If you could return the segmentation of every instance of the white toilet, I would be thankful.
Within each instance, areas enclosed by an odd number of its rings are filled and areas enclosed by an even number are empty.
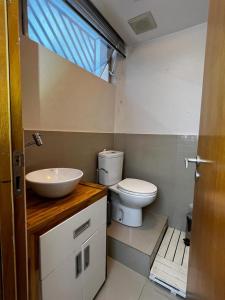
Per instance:
[[[134,227],[138,227],[142,225],[142,208],[150,204],[155,200],[157,193],[157,187],[151,183],[141,180],[129,178],[122,180],[123,156],[123,152],[115,151],[104,151],[99,153],[98,157],[99,183],[109,186],[111,192],[112,210],[112,218],[116,221],[128,226]]]

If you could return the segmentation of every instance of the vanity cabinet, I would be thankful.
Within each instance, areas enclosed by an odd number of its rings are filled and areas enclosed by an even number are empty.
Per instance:
[[[106,262],[105,258],[106,254],[104,244],[105,246],[105,227],[103,224],[100,229],[96,232],[76,251],[69,255],[48,277],[41,281],[42,297],[43,300],[48,300],[53,299],[58,300],[62,299],[89,300],[94,298],[104,282],[105,278]]]
[[[40,236],[40,262],[41,288],[42,300],[89,300],[93,299],[104,282],[106,273],[106,196],[47,232]]]
[[[106,275],[106,231],[107,191],[104,187],[95,184],[81,183],[73,194],[68,196],[64,199],[49,201],[45,203],[35,195],[30,196],[30,201],[28,207],[28,240],[30,300],[92,300],[96,295],[105,281]]]

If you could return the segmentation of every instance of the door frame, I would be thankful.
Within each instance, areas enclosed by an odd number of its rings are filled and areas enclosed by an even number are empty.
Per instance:
[[[10,82],[10,95],[11,117],[11,129],[12,151],[13,159],[16,159],[15,154],[20,156],[21,162],[20,168],[15,169],[14,160],[13,162],[14,192],[14,204],[15,216],[14,220],[15,224],[15,235],[16,257],[16,266],[18,275],[17,280],[17,292],[18,300],[28,300],[28,265],[27,242],[26,210],[25,180],[24,157],[24,138],[22,116],[22,102],[21,79],[20,33],[21,32],[20,28],[21,24],[20,19],[20,0],[15,0],[13,1],[7,1],[8,21],[9,58]],[[15,176],[20,176],[20,193],[15,192],[15,183],[16,179]]]
[[[16,299],[16,268],[15,247],[14,216],[14,209],[12,187],[12,162],[11,139],[11,129],[10,106],[9,74],[8,41],[7,14],[7,6],[6,1],[0,1],[0,70],[1,68],[0,77],[1,86],[0,91],[0,162],[1,160],[0,168],[0,231],[1,253],[1,268],[2,290],[2,299]]]
[[[20,43],[19,26],[20,22],[19,7],[19,0],[10,1],[2,0],[0,3],[0,65],[1,69],[0,76],[1,87],[0,92],[0,157],[1,161],[0,168],[0,226],[2,283],[3,299],[12,300],[28,300],[28,273],[26,223],[26,203],[24,187],[24,173],[23,156],[24,148],[23,139],[22,116],[21,80],[20,63]],[[18,155],[14,155],[18,153],[20,162],[16,161]],[[20,167],[16,167],[18,163]]]

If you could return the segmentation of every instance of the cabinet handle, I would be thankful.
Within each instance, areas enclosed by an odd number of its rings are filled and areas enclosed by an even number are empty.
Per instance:
[[[82,254],[80,251],[77,256],[75,258],[75,268],[76,278],[78,278],[82,272]]]
[[[73,238],[75,239],[88,228],[90,227],[90,218],[88,221],[83,224],[75,230],[74,230],[73,234]]]
[[[90,246],[87,246],[84,250],[84,270],[85,270],[89,267],[90,261]]]

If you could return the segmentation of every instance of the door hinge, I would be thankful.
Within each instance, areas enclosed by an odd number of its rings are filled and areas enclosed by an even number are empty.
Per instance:
[[[23,193],[24,182],[23,178],[24,174],[23,175],[24,161],[24,155],[22,152],[15,150],[13,153],[13,186],[14,196],[18,197],[19,196]]]

